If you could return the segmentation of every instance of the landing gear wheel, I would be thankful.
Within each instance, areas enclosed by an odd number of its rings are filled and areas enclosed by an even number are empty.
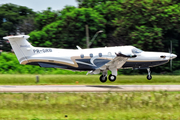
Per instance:
[[[147,75],[147,79],[150,80],[152,79],[152,76],[151,75]]]
[[[148,73],[147,78],[149,80],[153,79],[152,78],[150,68],[147,68]]]
[[[103,83],[107,81],[107,77],[103,75],[100,76],[100,81]]]
[[[109,77],[108,77],[111,82],[114,82],[116,80],[116,76],[111,74],[110,73]]]

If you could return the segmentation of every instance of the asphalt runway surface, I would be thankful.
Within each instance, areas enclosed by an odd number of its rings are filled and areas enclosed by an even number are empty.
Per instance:
[[[30,85],[22,86],[18,85],[20,86],[14,85],[0,85],[0,92],[36,92],[130,92],[135,91],[133,92],[146,91],[161,91],[159,90],[168,91],[180,91],[180,85]]]

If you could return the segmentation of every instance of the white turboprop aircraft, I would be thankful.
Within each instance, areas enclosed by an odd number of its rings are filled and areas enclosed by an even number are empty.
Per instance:
[[[107,75],[108,77],[107,71],[110,69],[111,73],[108,78],[112,82],[116,80],[117,73],[117,69],[123,69],[127,68],[138,69],[147,69],[148,73],[147,78],[149,80],[153,79],[152,78],[150,70],[150,67],[158,66],[167,63],[168,61],[173,59],[177,57],[177,55],[169,53],[161,52],[146,52],[136,48],[137,47],[131,46],[126,46],[108,47],[98,48],[82,49],[78,46],[77,45],[78,50],[68,49],[45,48],[41,47],[33,47],[26,39],[30,38],[29,37],[28,35],[21,35],[17,36],[9,36],[2,38],[4,39],[8,39],[20,63],[20,64],[33,65],[37,65],[41,67],[53,68],[57,68],[73,70],[82,71],[90,71],[87,73],[92,74],[98,74],[102,72],[102,74],[100,77],[100,81],[102,82],[106,82],[107,80]]]

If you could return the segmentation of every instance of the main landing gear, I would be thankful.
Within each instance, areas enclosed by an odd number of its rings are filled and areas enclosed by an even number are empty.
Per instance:
[[[117,70],[112,70],[114,69],[111,70],[112,74],[109,75],[108,79],[112,82],[114,82],[116,79],[117,74]],[[107,81],[107,71],[103,71],[101,76],[100,77],[100,81],[104,83],[105,82]],[[116,73],[115,74],[115,72],[116,72]]]
[[[108,78],[110,80],[108,81],[114,82],[116,80],[116,76],[111,74],[110,74]],[[104,83],[105,82],[107,81],[107,76],[105,75],[101,75],[100,77],[100,81]]]
[[[150,68],[147,68],[148,73],[147,78],[149,80],[153,79],[152,78]]]

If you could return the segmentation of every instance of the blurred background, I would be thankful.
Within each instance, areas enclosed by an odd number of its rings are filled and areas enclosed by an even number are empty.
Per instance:
[[[65,70],[50,68],[42,68],[35,66],[25,66],[19,64],[8,41],[1,39],[5,36],[10,35],[26,34],[30,36],[29,40],[33,46],[57,48],[77,49],[76,44],[82,48],[90,47],[90,48],[110,46],[132,45],[146,51],[171,52],[171,42],[172,44],[172,53],[176,54],[178,57],[172,61],[172,69],[170,69],[170,63],[151,69],[154,74],[173,74],[180,75],[180,54],[179,50],[180,40],[180,2],[172,0],[105,0],[67,0],[66,2],[61,0],[46,1],[34,0],[29,1],[17,0],[1,0],[0,3],[0,71],[1,74],[54,74],[85,74],[78,72],[73,72]],[[119,74],[147,74],[147,70],[134,70],[136,71],[130,70],[119,70]],[[93,41],[91,45],[87,45],[86,39]]]

